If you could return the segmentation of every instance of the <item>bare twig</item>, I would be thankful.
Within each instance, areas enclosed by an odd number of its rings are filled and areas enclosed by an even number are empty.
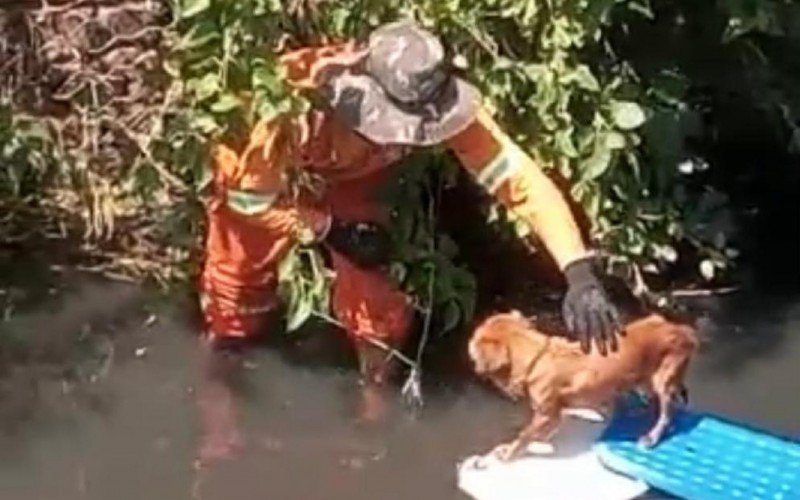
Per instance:
[[[125,124],[117,121],[109,121],[107,124],[116,128],[123,132],[127,138],[131,140],[137,147],[139,151],[148,162],[168,184],[180,192],[186,192],[189,188],[183,181],[170,171],[159,161],[152,156],[149,146],[155,135],[152,133],[146,137],[142,138],[142,134],[136,132],[132,130]]]
[[[433,312],[436,277],[436,268],[432,267],[430,271],[428,286],[427,304],[423,312],[424,316],[422,336],[418,345],[415,362],[415,368],[409,374],[401,392],[408,404],[412,406],[421,407],[424,403],[421,386],[422,370],[421,372],[422,358],[429,339]],[[429,193],[428,214],[428,221],[430,232],[433,236],[429,240],[429,251],[433,254],[436,250],[436,242],[435,233],[438,214],[438,206],[443,185],[441,176],[439,176],[435,193]]]
[[[414,371],[418,368],[417,364],[412,360],[401,352],[385,343],[377,339],[367,336],[363,336],[358,338],[386,352],[390,357],[394,357]],[[331,316],[315,310],[312,315],[342,329],[346,329],[345,325]]]
[[[497,59],[500,57],[498,49],[494,40],[486,40],[475,28],[467,23],[459,22],[459,25],[472,36],[472,37],[485,51],[491,55],[493,59]]]
[[[67,2],[61,5],[53,6],[45,2],[43,3],[41,8],[33,11],[42,20],[48,16],[75,11],[79,9],[95,9],[99,6],[99,11],[104,12],[114,12],[119,11],[152,13],[156,11],[156,3],[151,0],[127,0],[124,5],[120,5],[114,0],[108,0],[105,5],[97,0],[79,0],[74,2]]]
[[[671,296],[679,298],[682,297],[697,297],[720,296],[735,293],[739,291],[741,287],[735,286],[730,286],[728,287],[723,287],[715,289],[691,289],[675,290],[670,292]]]
[[[87,53],[91,55],[101,55],[122,44],[129,44],[137,41],[151,33],[163,33],[163,28],[156,26],[146,26],[138,31],[128,35],[118,35],[113,37],[107,42],[99,48],[91,48],[87,50]]]

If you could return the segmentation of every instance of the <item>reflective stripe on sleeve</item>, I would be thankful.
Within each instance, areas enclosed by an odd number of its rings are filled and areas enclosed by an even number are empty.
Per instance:
[[[524,159],[524,153],[514,144],[510,142],[505,142],[497,156],[482,169],[475,176],[477,182],[492,195],[501,187],[504,182],[510,178],[519,167]]]

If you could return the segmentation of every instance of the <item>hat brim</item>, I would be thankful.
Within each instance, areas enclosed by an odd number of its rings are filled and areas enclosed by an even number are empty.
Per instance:
[[[468,127],[474,119],[480,106],[480,93],[476,88],[464,80],[454,77],[450,78],[436,99],[421,110],[410,110],[400,106],[389,98],[380,84],[367,74],[346,71],[329,80],[324,89],[323,95],[338,117],[357,132],[376,144],[389,144],[427,146],[439,144],[456,135]]]

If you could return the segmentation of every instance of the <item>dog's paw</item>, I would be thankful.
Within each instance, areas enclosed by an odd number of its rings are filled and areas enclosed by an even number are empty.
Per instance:
[[[637,443],[640,448],[645,449],[651,449],[657,444],[658,438],[649,434],[645,434],[638,439]]]
[[[508,443],[499,445],[493,450],[492,455],[502,462],[507,462],[513,459],[517,452],[516,447],[514,443]]]
[[[537,441],[533,441],[526,447],[526,451],[533,454],[540,455],[551,455],[555,453],[555,448],[553,444],[546,442]]]
[[[567,408],[563,410],[562,414],[568,416],[595,423],[601,423],[606,420],[606,416],[599,411],[591,408]]]

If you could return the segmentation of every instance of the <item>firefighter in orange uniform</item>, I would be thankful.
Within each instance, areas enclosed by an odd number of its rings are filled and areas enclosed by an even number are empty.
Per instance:
[[[277,305],[277,269],[279,262],[304,233],[328,248],[336,275],[332,299],[333,312],[355,344],[364,380],[380,384],[386,376],[386,356],[362,340],[371,337],[392,346],[401,346],[408,333],[412,314],[410,302],[391,280],[383,264],[387,210],[377,197],[391,165],[415,147],[439,145],[447,146],[480,185],[529,224],[565,274],[568,288],[563,307],[566,323],[588,350],[593,342],[601,353],[616,347],[617,314],[594,273],[591,255],[561,194],[536,163],[505,134],[484,109],[476,89],[447,70],[442,46],[436,37],[407,20],[378,27],[366,44],[348,43],[300,49],[280,57],[289,86],[314,92],[323,104],[299,117],[279,116],[256,125],[244,150],[237,153],[221,144],[214,151],[214,175],[208,187],[206,258],[200,286],[207,336],[213,345],[269,333],[266,326]],[[302,171],[324,180],[324,191],[317,196],[288,196],[287,173]]]

